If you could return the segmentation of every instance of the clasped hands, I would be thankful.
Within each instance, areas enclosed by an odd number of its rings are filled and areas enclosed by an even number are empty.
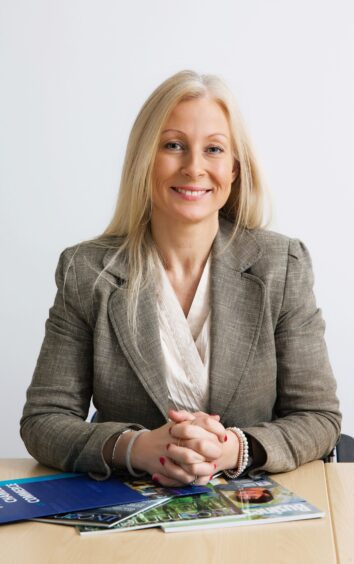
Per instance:
[[[191,413],[183,410],[179,411],[170,410],[168,414],[170,421],[161,427],[140,435],[135,442],[131,454],[131,461],[134,468],[145,470],[157,481],[164,486],[178,486],[182,484],[196,483],[202,485],[208,483],[214,473],[229,468],[234,468],[237,464],[239,445],[237,437],[232,431],[226,430],[221,423],[218,415],[209,415],[203,412]]]

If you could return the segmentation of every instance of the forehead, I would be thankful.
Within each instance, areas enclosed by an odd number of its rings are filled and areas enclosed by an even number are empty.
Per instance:
[[[229,123],[224,110],[220,104],[214,100],[206,97],[201,98],[192,99],[179,102],[173,109],[165,123],[163,128],[163,132],[168,129],[176,129],[181,130],[187,134],[197,132],[208,134],[221,133],[230,138],[230,132]]]

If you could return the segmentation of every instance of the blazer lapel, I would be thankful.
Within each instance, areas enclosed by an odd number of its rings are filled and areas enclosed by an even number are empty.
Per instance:
[[[220,228],[212,249],[213,256],[211,270],[211,301],[212,305],[210,383],[210,413],[217,413],[221,416],[225,413],[237,390],[256,345],[263,317],[265,294],[265,285],[259,278],[245,272],[261,256],[261,251],[254,236],[246,230],[239,234],[234,242],[228,245],[232,227],[230,223],[221,219]],[[116,260],[114,251],[110,249],[105,256],[104,265],[107,272],[113,274],[121,287],[112,292],[108,306],[108,312],[119,343],[132,369],[167,421],[168,391],[164,376],[164,361],[161,347],[155,295],[155,290],[152,283],[142,290],[139,297],[137,313],[138,329],[137,348],[127,321],[127,290],[123,287],[128,274],[124,256]]]
[[[265,285],[259,278],[245,272],[259,257],[261,252],[256,240],[249,231],[244,231],[237,236],[236,240],[227,246],[227,242],[230,234],[230,229],[225,223],[220,226],[219,232],[214,242],[211,278],[211,298],[212,308],[211,341],[210,390],[210,412],[223,416],[226,412],[230,403],[237,392],[238,387],[256,346],[263,317],[265,296]]]
[[[113,254],[110,250],[105,259],[107,271],[114,275],[121,287],[117,289],[112,293],[108,303],[108,313],[116,335],[123,352],[127,359],[132,369],[151,398],[160,410],[167,422],[168,391],[164,376],[165,368],[161,346],[155,296],[155,289],[152,283],[142,290],[140,294],[137,309],[137,327],[138,331],[137,340],[138,346],[134,341],[131,329],[128,325],[128,292],[124,287],[124,283],[127,276],[127,270],[123,259],[112,260]]]

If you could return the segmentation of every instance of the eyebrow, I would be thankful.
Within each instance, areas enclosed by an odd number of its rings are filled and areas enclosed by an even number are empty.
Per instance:
[[[179,133],[183,135],[187,135],[182,131],[177,129],[167,129],[161,132],[163,133],[160,134],[164,134],[170,132],[175,132]],[[217,132],[207,136],[207,138],[213,137],[216,136],[222,136],[228,139],[228,136],[222,133],[219,133]]]

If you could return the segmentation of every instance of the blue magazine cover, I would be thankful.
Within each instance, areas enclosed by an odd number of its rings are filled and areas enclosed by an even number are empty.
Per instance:
[[[61,473],[46,476],[0,481],[0,524],[29,519],[55,514],[107,506],[117,505],[143,501],[147,499],[139,492],[122,483],[118,478],[114,477],[101,481],[96,481],[85,474],[73,473]]]

